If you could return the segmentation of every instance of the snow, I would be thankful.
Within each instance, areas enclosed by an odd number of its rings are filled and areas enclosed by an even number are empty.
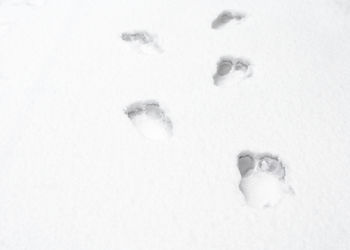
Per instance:
[[[153,100],[146,100],[148,101],[136,102],[128,106],[125,112],[137,129],[141,134],[147,138],[154,140],[164,140],[169,139],[172,135],[172,130],[173,126],[170,118],[166,116],[165,112],[160,106],[158,102]]]
[[[147,54],[162,53],[162,50],[158,44],[155,36],[150,34],[146,31],[134,31],[132,32],[123,32],[121,35],[121,39],[132,44],[134,49],[136,49],[141,53]]]
[[[214,19],[211,26],[213,29],[217,29],[221,28],[231,21],[235,21],[236,24],[240,23],[241,20],[245,18],[245,14],[243,13],[238,12],[229,10],[224,10]]]
[[[245,197],[246,200],[249,205],[256,208],[269,208],[278,205],[280,201],[284,198],[285,194],[288,194],[288,188],[286,188],[284,183],[278,180],[269,174],[262,172],[257,172],[245,177],[243,177],[240,183],[240,188]]]
[[[213,75],[214,84],[221,87],[224,86],[230,86],[234,84],[237,84],[241,82],[247,78],[252,76],[252,70],[249,61],[242,58],[235,58],[227,56],[226,57],[222,57],[217,64],[217,72]]]
[[[286,180],[286,169],[283,163],[278,157],[271,154],[256,154],[249,152],[242,152],[238,157],[238,163],[237,161],[238,168],[242,177],[239,186],[248,204],[253,207],[263,209],[277,206],[283,198],[288,195],[294,194],[293,188],[288,183]]]
[[[274,1],[270,0],[170,1],[113,0],[90,1],[74,0],[20,1],[2,0],[0,4],[0,232],[0,250],[83,249],[236,249],[240,250],[267,249],[350,249],[350,198],[349,194],[350,98],[350,21],[348,1],[316,0]],[[295,195],[282,200],[276,206],[263,209],[251,208],[239,188],[241,178],[236,157],[245,150],[256,152],[269,152],[280,156],[287,168],[288,183],[294,188]],[[127,106],[139,100],[156,100],[173,123],[173,132],[170,140],[155,141],[147,139],[139,133],[124,111]],[[226,55],[246,58],[252,65],[254,73],[239,83],[223,88],[213,85],[213,79],[219,59]],[[122,33],[141,30],[153,35],[163,53],[141,53],[120,38]],[[246,14],[238,26],[232,21],[218,29],[211,29],[212,21],[226,9]]]

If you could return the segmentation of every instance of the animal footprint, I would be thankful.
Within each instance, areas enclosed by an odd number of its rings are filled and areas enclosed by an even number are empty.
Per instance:
[[[126,108],[125,113],[131,121],[141,134],[150,139],[155,140],[164,140],[170,138],[172,135],[173,126],[170,118],[166,115],[164,111],[160,106],[158,102],[153,100],[147,100],[133,103]]]
[[[121,39],[124,41],[129,43],[138,50],[145,53],[151,53],[158,52],[158,53],[162,52],[162,50],[156,41],[156,39],[154,35],[152,35],[145,31],[137,31],[133,32],[125,32],[121,34]]]
[[[249,205],[256,208],[263,208],[276,206],[286,194],[293,194],[293,189],[285,182],[285,167],[278,157],[268,154],[256,154],[244,152],[238,156],[238,167],[242,178],[240,182],[239,187]]]
[[[233,84],[234,83],[238,83],[252,76],[252,69],[251,64],[247,59],[241,58],[236,58],[228,56],[224,56],[226,57],[221,57],[219,61],[217,62],[217,66],[216,73],[213,75],[214,85],[219,86],[228,86]]]
[[[217,29],[221,28],[228,23],[232,21],[236,21],[237,23],[244,19],[246,16],[245,14],[238,12],[236,12],[225,10],[219,14],[213,21],[211,25],[212,29]]]

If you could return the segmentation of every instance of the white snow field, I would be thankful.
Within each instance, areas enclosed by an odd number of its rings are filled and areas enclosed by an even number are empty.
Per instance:
[[[267,250],[350,250],[350,1],[344,0],[216,0],[136,0],[15,0],[0,0],[0,250]],[[241,177],[236,158],[244,151],[273,154],[281,158],[286,168],[285,180],[295,191],[281,200],[273,182],[267,183],[265,193],[251,182],[246,194],[254,193],[256,200],[277,197],[273,202],[261,207],[250,206],[240,188]],[[155,100],[171,120],[171,135],[165,140],[149,140],[124,112],[130,104],[144,100]],[[213,79],[220,58],[227,57],[248,59],[253,70],[251,76],[223,87],[215,85]],[[136,48],[121,38],[124,32],[146,31],[151,41],[156,41],[157,53],[143,53],[142,37]],[[167,135],[167,127],[159,125],[147,127],[156,137]],[[226,10],[245,14],[240,17],[223,17],[223,21],[212,23]],[[165,134],[157,134],[157,127],[165,129]]]

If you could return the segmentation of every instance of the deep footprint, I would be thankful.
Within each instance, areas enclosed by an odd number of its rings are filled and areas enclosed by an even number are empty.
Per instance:
[[[165,112],[160,106],[158,102],[153,100],[143,101],[135,102],[131,104],[125,109],[125,113],[131,121],[141,134],[147,138],[154,140],[163,140],[167,139],[171,137],[173,132],[173,127],[172,122]]]
[[[256,154],[249,152],[243,152],[238,155],[238,168],[241,175],[241,179],[239,187],[248,205],[257,208],[263,208],[276,206],[281,201],[285,195],[293,194],[293,189],[286,183],[285,178],[286,172],[285,167],[278,157],[271,154]]]
[[[245,14],[239,12],[235,12],[226,10],[224,10],[214,19],[211,25],[212,29],[217,29],[221,28],[228,23],[232,21],[240,22],[241,21],[246,17]]]
[[[219,86],[228,86],[233,84],[238,83],[252,76],[252,68],[251,64],[248,59],[241,58],[237,58],[229,56],[224,56],[226,57],[221,57],[217,63],[216,72],[213,76],[214,85]]]
[[[162,50],[156,41],[155,36],[150,34],[146,31],[135,31],[133,32],[123,32],[121,35],[121,39],[126,42],[130,43],[131,45],[135,47],[142,52],[148,53],[157,52],[162,52]]]

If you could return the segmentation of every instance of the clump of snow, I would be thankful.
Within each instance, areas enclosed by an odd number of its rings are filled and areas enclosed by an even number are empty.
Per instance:
[[[166,115],[164,110],[162,109],[157,101],[148,100],[144,101],[136,102],[128,106],[124,113],[127,115],[139,132],[147,138],[154,140],[164,140],[170,138],[172,135],[173,126],[170,118]]]
[[[217,68],[216,72],[213,77],[214,83],[217,86],[228,86],[233,84],[234,83],[238,83],[249,77],[253,76],[252,75],[251,63],[247,59],[241,58],[237,58],[229,56],[224,56],[226,57],[221,57],[219,61],[217,63]]]
[[[263,208],[276,206],[282,199],[285,195],[293,193],[292,188],[285,182],[285,168],[279,158],[270,154],[256,154],[243,152],[238,157],[238,167],[242,178],[240,182],[239,187],[249,205],[256,208]]]
[[[221,28],[228,23],[234,20],[235,21],[238,23],[246,17],[246,15],[240,12],[231,11],[227,10],[224,10],[214,19],[211,25],[211,26],[213,29],[217,29]]]
[[[144,53],[147,53],[162,52],[162,50],[158,44],[155,36],[146,31],[135,31],[131,32],[123,32],[121,35],[121,39],[126,42],[130,43],[136,49]]]

